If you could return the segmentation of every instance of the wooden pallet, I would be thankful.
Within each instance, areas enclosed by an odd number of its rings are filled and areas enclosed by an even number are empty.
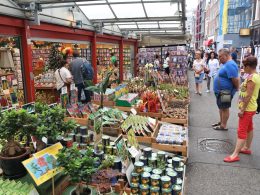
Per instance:
[[[88,122],[88,118],[81,118],[69,117],[65,117],[64,121],[65,119],[65,121],[72,120],[73,120],[78,124],[82,126],[87,126]]]
[[[188,128],[187,131],[186,136],[186,140],[184,141],[182,145],[172,144],[164,144],[158,143],[156,142],[156,138],[159,132],[160,127],[160,123],[158,127],[156,130],[153,135],[154,135],[153,139],[152,140],[152,148],[164,151],[169,152],[181,153],[183,157],[188,157]]]

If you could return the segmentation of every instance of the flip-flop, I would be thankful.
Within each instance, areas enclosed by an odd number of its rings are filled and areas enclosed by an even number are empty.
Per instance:
[[[215,123],[210,126],[215,127],[221,125],[221,123],[219,122],[217,123]]]
[[[240,157],[238,156],[232,159],[231,156],[226,157],[224,158],[224,162],[230,163],[238,161],[240,161]]]
[[[252,151],[250,150],[241,150],[240,153],[250,155],[252,154]]]
[[[220,131],[227,131],[229,129],[225,128],[224,128],[220,126],[216,126],[212,128],[215,130]]]

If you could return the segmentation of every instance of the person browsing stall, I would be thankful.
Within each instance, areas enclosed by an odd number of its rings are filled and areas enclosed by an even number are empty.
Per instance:
[[[217,105],[219,109],[219,111],[220,119],[218,123],[212,124],[213,129],[216,130],[228,130],[227,127],[227,123],[230,115],[229,110],[233,98],[236,92],[238,91],[239,87],[239,83],[238,68],[237,64],[233,61],[231,56],[229,50],[225,49],[221,49],[220,51],[219,49],[219,60],[222,65],[219,70],[218,73],[214,79],[214,92],[216,97]]]
[[[193,63],[193,68],[195,79],[196,88],[196,92],[194,93],[201,95],[202,95],[202,84],[204,76],[204,71],[205,63],[203,59],[201,57],[201,53],[199,50],[195,52],[195,59]]]
[[[209,93],[210,91],[211,80],[213,79],[214,82],[214,79],[217,74],[219,67],[219,62],[217,58],[217,54],[216,56],[215,52],[211,52],[209,56],[210,56],[210,59],[208,61],[207,68],[209,72],[207,78],[207,91],[205,92]]]
[[[70,88],[69,87],[72,82],[72,77],[71,73],[68,68],[69,68],[69,65],[66,60],[62,60],[60,64],[59,70],[58,68],[55,72],[56,86],[56,88],[60,95],[61,93],[61,91],[62,87],[66,87]]]

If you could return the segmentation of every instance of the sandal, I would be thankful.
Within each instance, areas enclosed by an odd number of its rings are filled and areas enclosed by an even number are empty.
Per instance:
[[[217,122],[219,123],[215,123],[210,126],[214,127],[222,125],[221,124],[221,122]]]
[[[224,162],[230,163],[238,161],[240,161],[240,157],[238,156],[232,159],[231,156],[226,157],[224,158]]]
[[[227,131],[229,129],[225,128],[224,128],[219,125],[220,126],[216,126],[212,128],[215,130],[222,131]]]
[[[252,154],[252,151],[250,150],[241,150],[240,153],[250,155]]]

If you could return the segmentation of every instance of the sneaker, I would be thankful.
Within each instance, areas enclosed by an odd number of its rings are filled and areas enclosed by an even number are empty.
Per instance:
[[[210,93],[210,90],[206,90],[206,93]]]

